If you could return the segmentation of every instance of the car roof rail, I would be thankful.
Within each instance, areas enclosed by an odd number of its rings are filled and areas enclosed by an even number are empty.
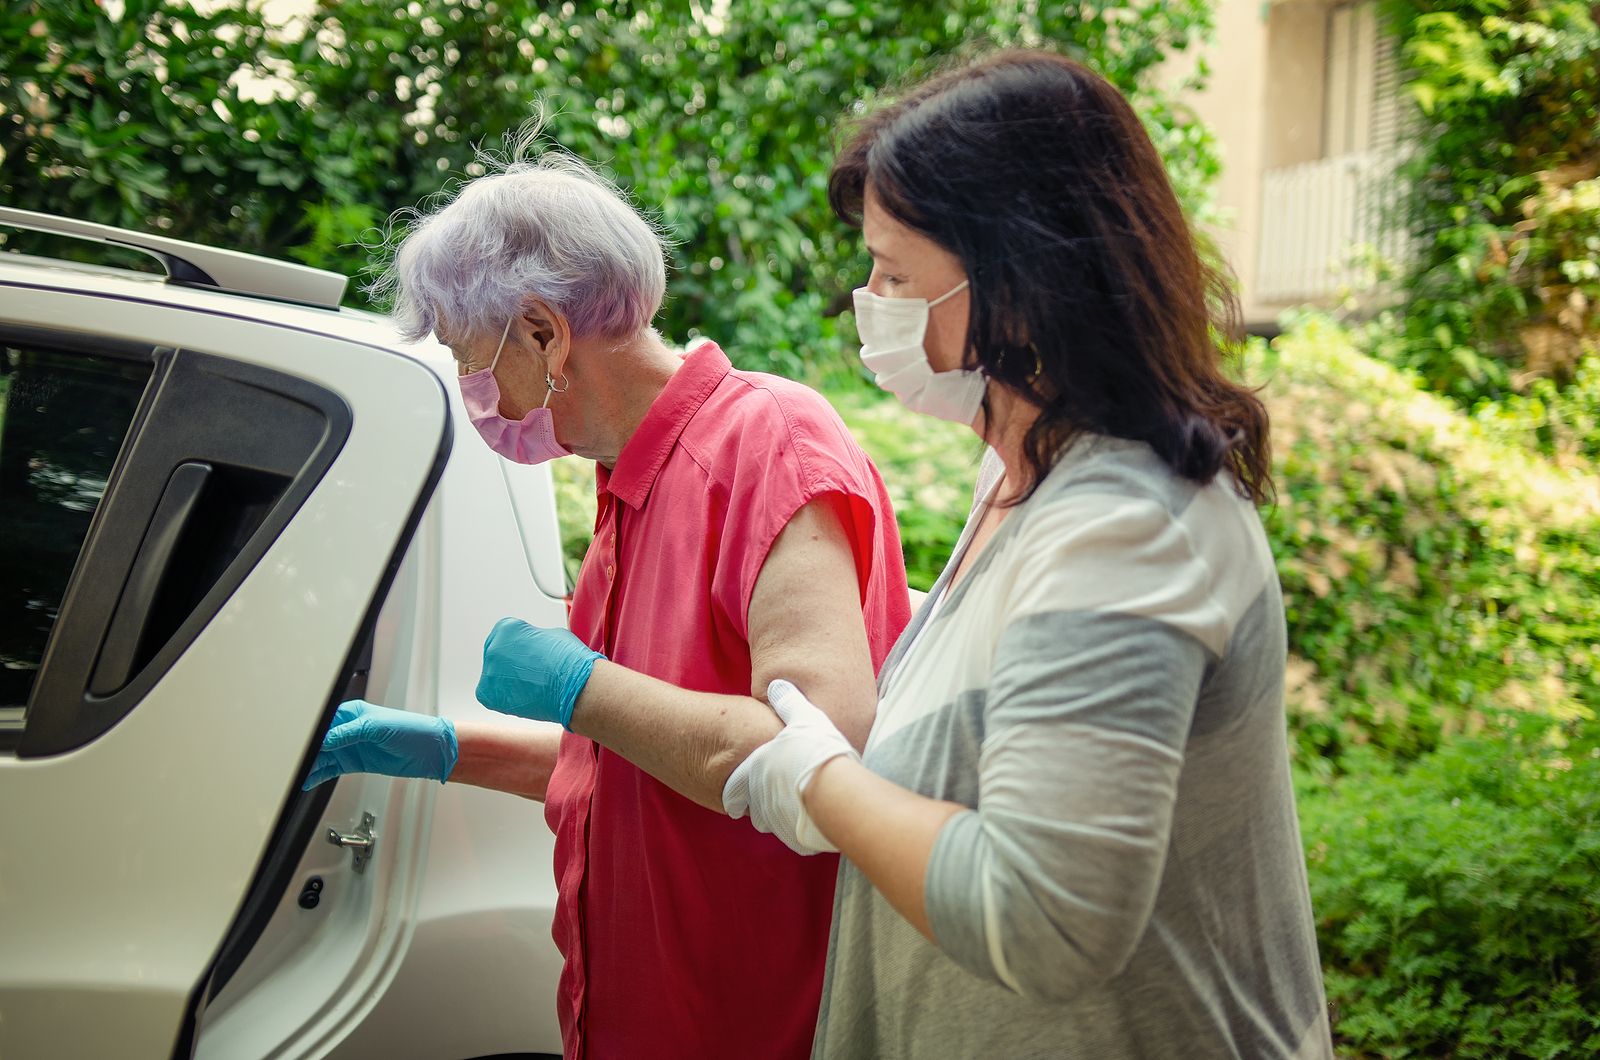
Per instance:
[[[208,288],[262,298],[334,309],[339,308],[348,279],[343,275],[321,269],[65,217],[8,207],[0,207],[0,225],[127,247],[156,257],[166,269],[168,282],[187,286]]]

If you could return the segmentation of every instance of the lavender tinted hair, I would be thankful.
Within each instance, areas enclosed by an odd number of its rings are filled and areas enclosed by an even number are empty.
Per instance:
[[[454,341],[500,331],[530,295],[539,297],[566,317],[573,334],[580,337],[625,338],[649,326],[665,295],[665,244],[658,230],[625,200],[616,187],[575,157],[551,151],[534,160],[479,158],[493,171],[464,184],[437,204],[410,213],[411,222],[387,269],[367,289],[381,301],[390,299],[399,334],[415,342],[431,332]]]

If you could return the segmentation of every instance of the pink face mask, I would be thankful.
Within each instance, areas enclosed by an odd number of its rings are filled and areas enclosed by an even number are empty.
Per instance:
[[[530,411],[521,421],[512,421],[499,414],[500,391],[493,372],[505,343],[512,321],[508,321],[490,367],[458,377],[458,383],[469,419],[479,434],[494,452],[512,461],[525,464],[536,464],[571,454],[555,440],[552,415],[547,406],[551,394],[562,392],[547,372],[546,379],[548,390],[543,406]]]

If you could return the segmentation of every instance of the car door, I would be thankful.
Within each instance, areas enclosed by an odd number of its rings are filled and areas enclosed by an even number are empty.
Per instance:
[[[0,1046],[0,1057],[189,1055],[199,1008],[249,951],[321,816],[331,787],[303,796],[299,788],[333,708],[362,668],[367,635],[450,450],[449,410],[436,375],[394,352],[256,318],[249,299],[217,296],[194,305],[105,283],[97,294],[52,277],[36,283],[0,282],[5,421],[0,422],[0,798]]]
[[[403,1060],[560,1053],[561,1041],[554,1000],[562,962],[550,935],[555,896],[551,835],[539,803],[469,786],[353,774],[341,778],[260,939],[205,1010],[195,1054],[199,1060],[273,1056]],[[487,712],[474,698],[485,633],[508,613],[548,627],[565,624],[564,576],[549,468],[507,464],[482,444],[460,405],[447,351],[410,347],[406,353],[430,359],[450,395],[456,436],[451,458],[380,611],[370,649],[349,692],[388,706],[475,723],[521,724]],[[370,860],[357,872],[350,854],[327,844],[327,829],[346,831],[370,814],[378,840]]]

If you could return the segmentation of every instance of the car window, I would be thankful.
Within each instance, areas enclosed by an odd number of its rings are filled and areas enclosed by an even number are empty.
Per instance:
[[[151,363],[6,342],[0,349],[0,730],[19,728],[48,640],[79,553],[152,370]]]

